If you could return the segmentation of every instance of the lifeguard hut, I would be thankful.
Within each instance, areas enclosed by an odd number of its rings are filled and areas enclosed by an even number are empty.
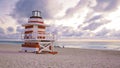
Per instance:
[[[37,53],[42,53],[43,51],[47,51],[49,53],[53,54],[58,53],[53,51],[54,45],[54,43],[55,39],[53,34],[49,33],[46,32],[46,28],[49,26],[45,24],[41,16],[41,12],[37,10],[34,11],[32,11],[32,16],[28,19],[28,23],[22,25],[24,28],[25,26],[25,29],[23,33],[23,37],[22,35],[24,42],[22,45],[22,51],[29,52],[27,51],[31,51]]]

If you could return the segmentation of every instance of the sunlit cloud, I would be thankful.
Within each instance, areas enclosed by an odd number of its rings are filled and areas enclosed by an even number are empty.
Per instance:
[[[6,34],[12,33],[16,33],[16,28],[18,25],[16,20],[15,20],[10,16],[2,15],[0,18],[0,26],[4,31]]]
[[[119,35],[120,29],[120,12],[120,1],[118,0],[75,0],[71,1],[67,0],[15,0],[11,1],[7,0],[1,0],[0,3],[0,7],[4,7],[5,8],[0,8],[1,11],[0,12],[1,13],[0,20],[0,34],[2,37],[4,33],[7,37],[8,37],[12,35],[16,35],[13,37],[17,37],[22,32],[23,32],[22,24],[27,23],[28,18],[31,16],[31,11],[35,10],[39,10],[42,12],[42,16],[46,24],[50,25],[49,29],[46,30],[59,36],[60,37],[71,37],[90,38],[108,38],[113,37],[111,38],[116,38],[120,39]]]

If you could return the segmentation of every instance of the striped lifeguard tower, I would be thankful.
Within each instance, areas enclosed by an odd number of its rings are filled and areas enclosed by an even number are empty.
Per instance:
[[[25,26],[25,29],[23,33],[22,32],[22,37],[24,41],[24,43],[22,45],[22,51],[29,52],[29,51],[32,52],[30,51],[37,53],[37,54],[40,53],[45,52],[53,54],[55,54],[58,52],[53,51],[54,47],[54,43],[55,39],[53,34],[49,33],[46,32],[46,27],[47,29],[48,25],[44,24],[44,22],[41,16],[41,12],[37,10],[33,11],[32,12],[32,16],[28,19],[28,23],[22,25],[24,28]]]

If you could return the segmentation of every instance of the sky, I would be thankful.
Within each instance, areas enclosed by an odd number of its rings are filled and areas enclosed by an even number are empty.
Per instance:
[[[43,13],[41,14],[44,20],[44,23],[50,25],[50,27],[48,27],[47,31],[53,33],[58,37],[56,38],[61,38],[65,37],[65,38],[69,37],[76,38],[88,38],[103,39],[101,38],[108,39],[120,39],[120,0],[70,0],[72,1],[68,0],[0,0],[0,39],[11,38],[20,38],[22,33],[24,30],[24,28],[20,25],[27,23],[28,18],[31,16],[31,12],[34,10],[39,10]]]

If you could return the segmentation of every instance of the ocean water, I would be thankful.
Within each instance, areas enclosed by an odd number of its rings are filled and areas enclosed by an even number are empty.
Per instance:
[[[62,48],[77,48],[90,49],[94,49],[107,50],[119,50],[120,52],[120,42],[55,42],[54,45],[57,46],[61,47]],[[19,45],[23,43],[23,41],[0,41],[0,44],[19,44]]]
[[[19,45],[24,43],[22,42],[24,41],[0,41],[0,44],[19,44]]]
[[[56,45],[64,48],[77,48],[90,49],[94,49],[107,50],[120,50],[120,42],[57,42]]]

